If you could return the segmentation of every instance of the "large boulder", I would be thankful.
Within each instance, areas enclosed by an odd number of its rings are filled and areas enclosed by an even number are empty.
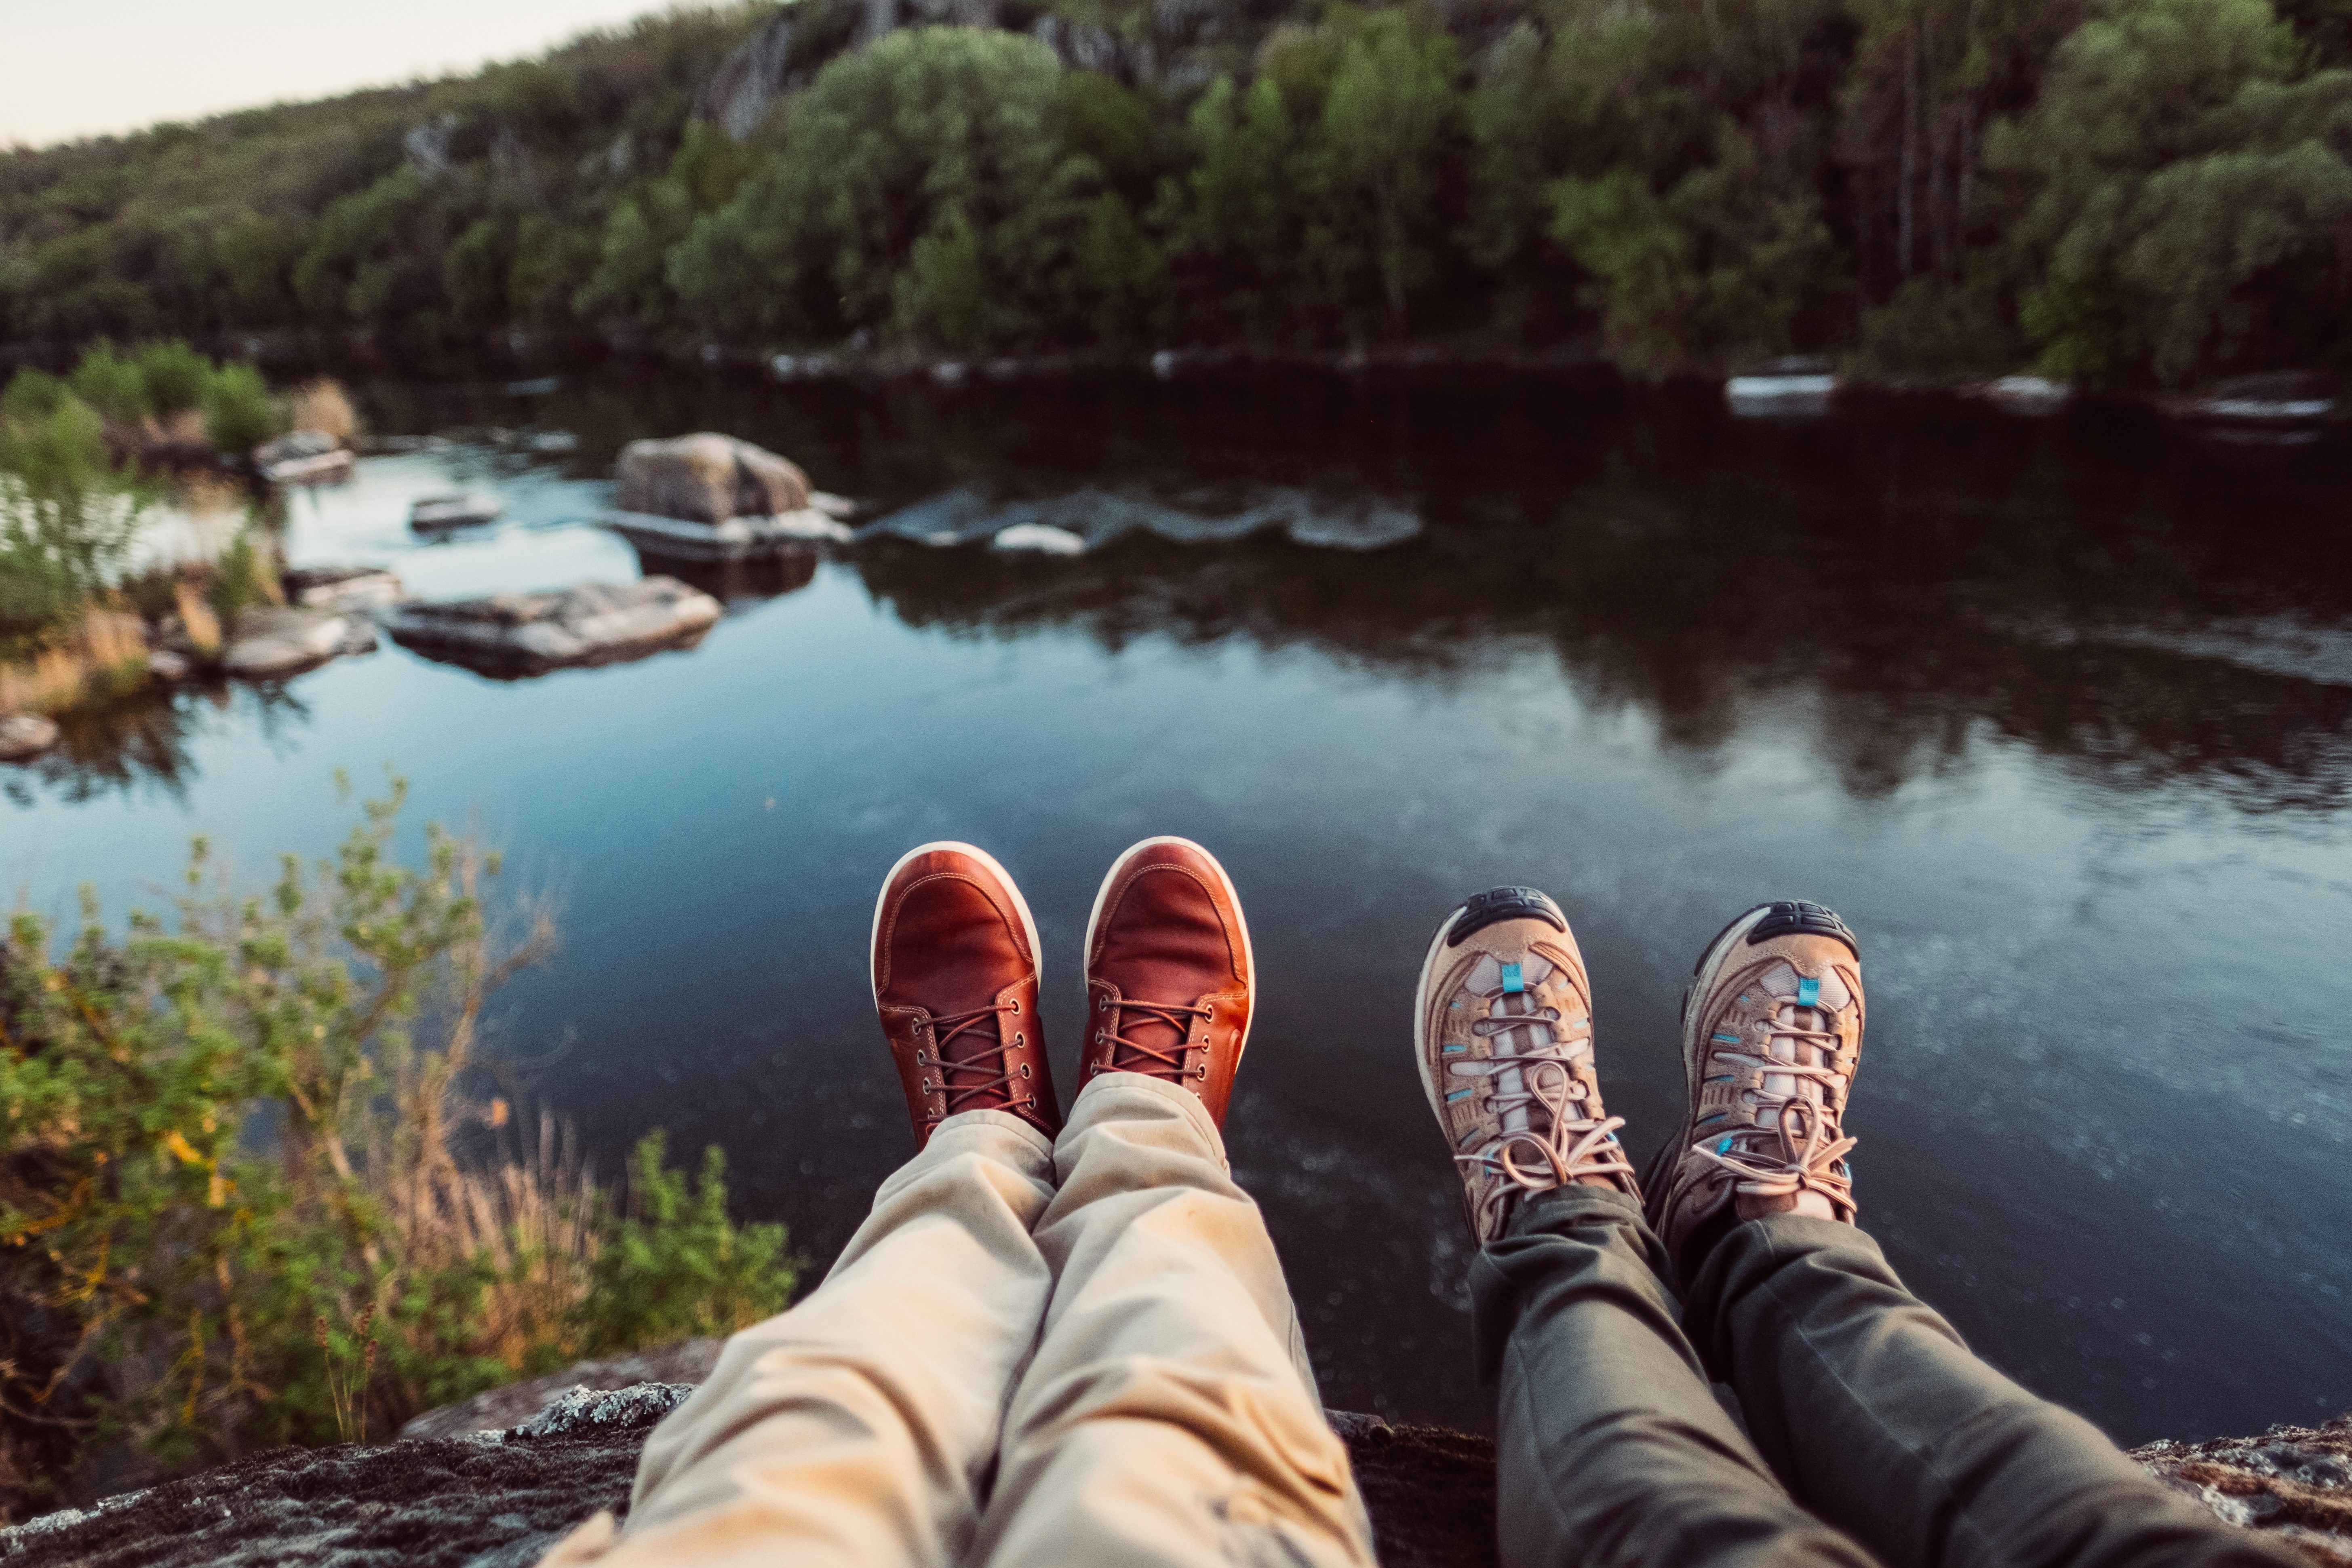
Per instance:
[[[723,613],[717,600],[668,576],[652,576],[629,584],[588,584],[557,592],[499,595],[474,600],[406,604],[382,613],[382,626],[396,642],[422,655],[499,678],[527,677],[566,667],[595,665],[631,659],[697,640]]]
[[[624,447],[616,466],[620,510],[715,525],[735,518],[761,518],[802,511],[810,506],[810,485],[802,470],[785,458],[732,437],[706,432],[664,440],[638,440]]]

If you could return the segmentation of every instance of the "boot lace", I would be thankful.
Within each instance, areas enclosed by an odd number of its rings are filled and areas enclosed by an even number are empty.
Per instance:
[[[950,1042],[991,1018],[1021,1011],[1017,1003],[1003,1003],[930,1018],[934,1053],[950,1116],[970,1108],[1001,1109],[984,1099],[993,1090],[1031,1076],[1026,1063],[1014,1068],[1007,1062],[1012,1045],[1005,1041],[1001,1025],[997,1028],[998,1043],[962,1060],[950,1060],[947,1051]],[[992,1066],[999,1070],[974,1081],[957,1083],[948,1076],[951,1073],[988,1073]],[[1034,1105],[1034,1093],[1009,1098],[1006,1106]],[[923,1065],[922,1054],[918,1052],[918,1065]],[[976,1108],[973,1100],[984,1100]]]
[[[1589,1176],[1619,1177],[1629,1191],[1635,1176],[1630,1162],[1613,1135],[1625,1123],[1622,1117],[1597,1118],[1585,1113],[1586,1088],[1570,1065],[1589,1048],[1589,1025],[1569,1035],[1559,1028],[1556,1012],[1543,1013],[1499,1016],[1473,1025],[1474,1032],[1489,1035],[1511,1028],[1541,1029],[1548,1037],[1532,1051],[1447,1065],[1451,1077],[1489,1079],[1489,1107],[1507,1131],[1473,1152],[1454,1155],[1456,1163],[1481,1175],[1500,1177],[1483,1200],[1480,1214],[1482,1234],[1492,1235],[1509,1202],[1522,1194],[1550,1191]],[[1506,1089],[1499,1076],[1515,1068],[1519,1074],[1519,1089]],[[1526,1112],[1528,1126],[1509,1126],[1517,1112]]]
[[[1188,1073],[1182,1059],[1190,1047],[1190,1023],[1192,1019],[1211,1020],[1214,1015],[1212,1007],[1160,1004],[1105,995],[1097,1001],[1097,1010],[1110,1015],[1104,1027],[1096,1031],[1095,1041],[1114,1047],[1097,1070],[1138,1072],[1174,1081],[1189,1077],[1206,1079],[1208,1069],[1205,1060]],[[1165,1049],[1132,1038],[1123,1030],[1156,1024],[1174,1029],[1177,1037],[1172,1049]],[[1125,1020],[1129,1013],[1140,1016],[1132,1024]]]
[[[1696,1144],[1698,1153],[1733,1175],[1738,1194],[1759,1197],[1788,1197],[1809,1190],[1822,1194],[1841,1216],[1853,1213],[1851,1174],[1843,1163],[1859,1141],[1847,1135],[1824,1104],[1806,1096],[1799,1084],[1787,1095],[1757,1089],[1758,1123]],[[1846,1074],[1837,1067],[1747,1052],[1717,1051],[1710,1061],[1748,1065],[1772,1075],[1828,1086],[1843,1082]],[[1768,1034],[1769,1041],[1789,1041],[1792,1058],[1808,1047],[1824,1057],[1834,1057],[1841,1042],[1835,1031],[1799,1027],[1795,1022],[1796,1008],[1783,1007]]]

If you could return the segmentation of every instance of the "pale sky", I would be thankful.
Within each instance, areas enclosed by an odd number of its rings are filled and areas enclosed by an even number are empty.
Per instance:
[[[663,0],[0,0],[0,145],[37,145],[287,100],[302,100],[472,68],[486,61],[534,54],[588,27],[616,23],[663,6]]]

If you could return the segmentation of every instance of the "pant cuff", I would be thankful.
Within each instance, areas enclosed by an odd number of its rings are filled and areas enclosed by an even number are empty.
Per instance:
[[[1138,1112],[1164,1114],[1163,1107],[1173,1107],[1197,1136],[1202,1153],[1230,1173],[1230,1165],[1218,1125],[1198,1096],[1179,1085],[1152,1076],[1125,1071],[1112,1071],[1096,1075],[1080,1089],[1061,1135],[1066,1140],[1083,1128],[1103,1122],[1121,1121]]]

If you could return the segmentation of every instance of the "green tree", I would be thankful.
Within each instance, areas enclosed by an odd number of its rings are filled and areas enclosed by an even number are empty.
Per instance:
[[[1418,26],[1412,12],[1391,10],[1373,13],[1352,29],[1341,46],[1320,119],[1336,246],[1350,258],[1368,258],[1391,329],[1400,332],[1406,327],[1408,295],[1437,275],[1439,202],[1461,110],[1456,49],[1451,37]]]
[[[827,66],[792,107],[780,153],[720,210],[698,218],[667,271],[684,308],[714,331],[815,335],[870,326],[898,337],[964,345],[1037,334],[1066,311],[1076,291],[1075,255],[1102,172],[1066,148],[1060,64],[1051,50],[1027,37],[967,28],[907,28]]]
[[[2012,240],[2033,283],[2022,300],[2022,319],[2049,374],[2091,383],[2189,384],[2231,368],[2305,362],[2343,343],[2341,236],[2352,213],[2352,174],[2336,149],[2352,131],[2352,72],[2308,70],[2309,54],[2264,0],[2125,0],[2082,26],[2061,45],[2041,96],[2029,114],[1999,129],[1991,153],[1995,166],[2033,190]]]

